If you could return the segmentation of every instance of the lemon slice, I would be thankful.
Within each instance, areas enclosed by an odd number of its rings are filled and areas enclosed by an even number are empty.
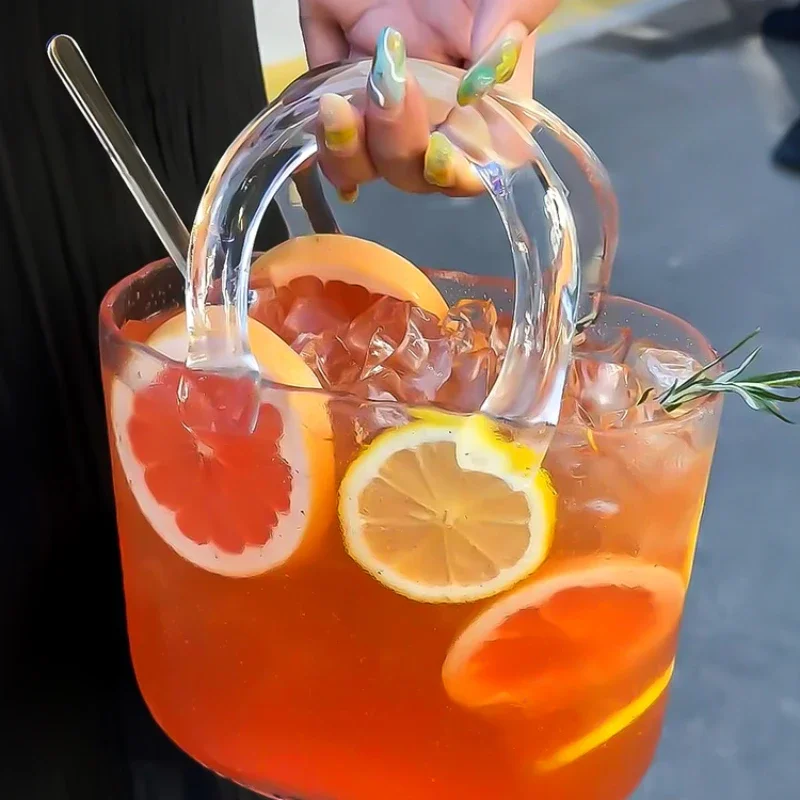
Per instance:
[[[536,769],[541,772],[550,771],[562,767],[575,761],[604,744],[635,722],[655,704],[669,685],[674,669],[674,660],[665,671],[633,701],[611,716],[585,736],[561,748],[551,755],[536,762]]]
[[[416,421],[378,436],[349,467],[340,486],[339,515],[346,548],[353,559],[385,586],[413,600],[432,603],[470,602],[502,592],[534,572],[545,559],[551,546],[555,516],[555,495],[546,472],[540,469],[541,454],[521,445],[504,440],[492,422],[481,416],[464,417],[427,411]]]

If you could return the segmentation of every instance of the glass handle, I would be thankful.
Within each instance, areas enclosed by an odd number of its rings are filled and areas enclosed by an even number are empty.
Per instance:
[[[580,271],[581,288],[576,328],[578,332],[595,321],[602,308],[603,299],[608,293],[619,237],[619,215],[617,199],[607,170],[585,141],[580,137],[555,114],[535,100],[521,99],[502,86],[495,89],[495,99],[518,118],[525,120],[534,133],[534,139],[549,137],[563,149],[586,183],[592,198],[591,221],[585,220],[574,206],[575,188],[560,170],[560,175],[573,202],[581,254]],[[540,142],[547,152],[545,143]]]

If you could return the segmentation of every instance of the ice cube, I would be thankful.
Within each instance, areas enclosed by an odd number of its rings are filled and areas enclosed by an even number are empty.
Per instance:
[[[335,389],[345,384],[352,383],[357,380],[360,372],[360,366],[353,360],[341,339],[334,330],[327,330],[319,334],[312,334],[308,333],[299,335],[292,344],[293,349],[298,353],[315,373],[325,389]]]
[[[301,334],[320,334],[328,330],[338,334],[343,333],[349,322],[347,315],[344,309],[331,301],[321,296],[300,296],[293,302],[283,321],[282,337],[287,341],[292,342]]]
[[[346,387],[347,391],[357,396],[368,400],[385,401],[415,402],[416,398],[408,387],[404,385],[403,379],[393,370],[379,365],[367,376],[362,375],[354,382]]]
[[[498,318],[496,309],[491,300],[463,299],[456,302],[449,310],[442,324],[443,329],[449,338],[454,353],[459,353],[484,349],[490,346],[490,342],[494,333]]]
[[[656,399],[649,399],[642,403],[638,403],[630,407],[616,411],[603,412],[596,421],[596,427],[600,429],[620,428],[633,426],[662,419],[668,419],[668,414]]]
[[[362,377],[366,377],[390,357],[406,336],[411,304],[385,295],[372,304],[352,321],[342,340],[356,362],[362,365]]]
[[[433,315],[416,306],[411,306],[408,311],[405,335],[387,361],[387,365],[394,369],[401,375],[409,375],[418,373],[431,358],[431,351],[442,338],[437,318]]]
[[[391,402],[387,403],[371,403],[360,406],[350,417],[353,421],[355,444],[362,445],[372,440],[378,433],[389,428],[400,427],[408,422],[409,418],[402,406]]]
[[[701,368],[700,364],[692,357],[680,351],[655,347],[645,342],[637,342],[632,346],[628,356],[627,362],[643,387],[655,389],[659,393],[665,391],[677,383],[685,381]]]
[[[441,388],[450,377],[452,371],[453,355],[447,341],[443,339],[428,341],[428,357],[415,373],[408,373],[403,376],[404,383],[422,400],[429,402],[433,401]]]
[[[478,410],[487,396],[497,376],[498,355],[491,348],[487,347],[480,350],[458,354],[453,358],[451,376],[436,395],[437,402],[454,411],[469,412]]]
[[[584,409],[579,400],[572,396],[565,393],[562,401],[559,422],[561,424],[572,424],[593,426],[593,421],[591,415]]]
[[[508,313],[499,313],[497,323],[490,338],[490,345],[497,354],[501,362],[505,355],[508,346],[512,324],[512,316]]]
[[[573,352],[577,355],[596,359],[594,360],[621,363],[625,360],[633,340],[632,330],[627,327],[612,330],[601,336],[596,329],[590,327],[575,336],[573,343]]]
[[[266,286],[256,290],[256,298],[249,310],[249,315],[269,328],[274,332],[281,336],[286,313],[276,290],[271,286]]]
[[[628,409],[635,405],[641,395],[641,388],[637,379],[626,365],[580,357],[575,357],[571,364],[567,382],[566,392],[567,396],[573,398],[597,425],[601,416],[610,412],[620,412]]]
[[[681,422],[677,421],[673,424],[646,426],[639,429],[621,453],[627,463],[629,471],[641,482],[657,479],[662,487],[674,480],[680,480],[683,475],[699,457],[699,451],[692,445],[690,433]]]

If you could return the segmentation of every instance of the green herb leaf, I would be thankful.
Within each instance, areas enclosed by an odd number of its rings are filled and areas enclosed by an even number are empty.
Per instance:
[[[732,348],[703,367],[683,382],[677,382],[657,397],[666,411],[673,411],[686,403],[707,395],[728,393],[738,396],[753,410],[769,413],[785,422],[792,423],[780,410],[779,403],[792,403],[800,401],[800,370],[793,370],[741,377],[757,356],[762,348],[757,347],[738,366],[715,377],[708,376],[710,371],[753,339],[761,330],[757,329],[739,342]],[[652,396],[652,391],[647,389],[639,400],[640,405]]]

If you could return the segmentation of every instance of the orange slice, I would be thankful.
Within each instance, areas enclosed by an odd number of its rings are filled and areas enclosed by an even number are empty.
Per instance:
[[[685,588],[680,574],[623,555],[604,558],[584,559],[541,578],[532,580],[499,600],[474,619],[451,646],[441,673],[447,693],[459,704],[475,709],[514,709],[528,719],[538,719],[549,732],[536,759],[541,769],[551,769],[578,758],[599,746],[640,717],[659,698],[668,684]]]
[[[334,507],[333,455],[330,426],[323,396],[314,393],[262,387],[257,425],[251,435],[188,430],[176,402],[181,381],[202,381],[203,395],[218,409],[230,404],[238,387],[231,380],[211,375],[199,376],[181,365],[187,352],[186,315],[180,314],[160,326],[148,340],[147,344],[177,362],[158,370],[144,354],[134,355],[119,378],[114,379],[111,389],[111,421],[121,466],[140,509],[156,533],[177,553],[200,568],[227,576],[243,577],[261,574],[282,564],[301,550],[308,551],[326,530]],[[265,378],[280,384],[319,389],[319,382],[304,362],[276,335],[254,320],[249,321],[250,346]]]
[[[379,435],[350,466],[341,483],[339,509],[341,527],[348,552],[365,570],[390,589],[418,601],[436,603],[469,602],[504,591],[532,573],[545,560],[551,544],[555,515],[555,498],[546,473],[539,469],[540,456],[520,445],[503,440],[488,419],[479,415],[466,418],[427,410],[421,420]]]
[[[374,242],[342,234],[316,234],[289,239],[258,258],[251,267],[254,284],[265,281],[277,288],[287,287],[306,278],[316,278],[324,284],[338,283],[348,287],[359,287],[374,295],[384,295],[398,299],[410,301],[442,319],[446,314],[448,306],[436,287],[422,271],[402,256]]]

